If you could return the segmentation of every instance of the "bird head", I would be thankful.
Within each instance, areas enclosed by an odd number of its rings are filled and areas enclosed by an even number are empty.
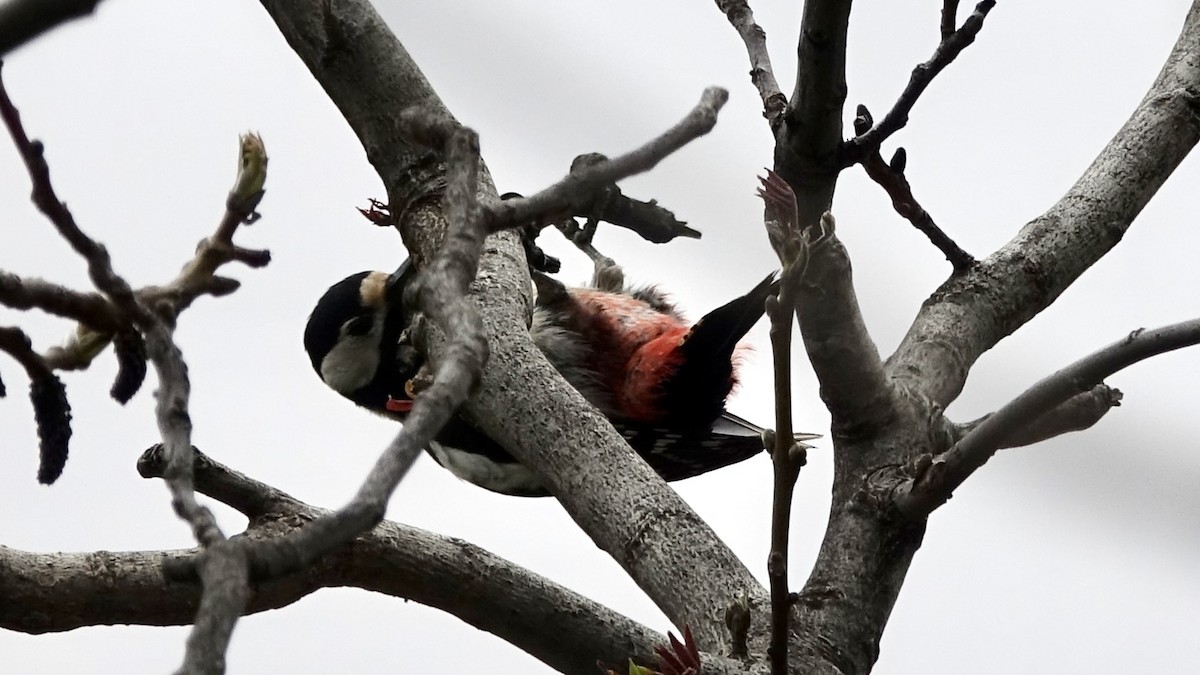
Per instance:
[[[304,335],[304,345],[314,369],[326,385],[359,405],[378,413],[401,418],[412,408],[411,381],[425,359],[411,343],[406,330],[411,320],[402,303],[404,290],[416,273],[407,259],[393,274],[374,271],[354,274],[330,287],[318,302],[309,318]]]

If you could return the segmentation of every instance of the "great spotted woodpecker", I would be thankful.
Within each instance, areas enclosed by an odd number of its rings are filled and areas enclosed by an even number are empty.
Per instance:
[[[739,462],[763,451],[762,429],[723,410],[726,399],[735,383],[736,344],[764,313],[764,301],[778,285],[772,274],[744,295],[710,312],[695,324],[688,324],[663,294],[653,288],[606,290],[577,287],[539,295],[530,326],[531,338],[566,380],[611,421],[633,448],[664,480],[680,480]],[[308,322],[303,340],[314,369],[328,386],[364,408],[402,421],[412,407],[412,380],[424,361],[405,330],[412,318],[404,311],[400,296],[415,272],[407,261],[394,273],[360,272],[332,286],[318,302]],[[427,448],[436,461],[462,479],[493,491],[519,496],[542,496],[548,494],[535,474],[515,460],[504,448],[457,415]],[[812,434],[797,434],[798,441],[817,437]]]

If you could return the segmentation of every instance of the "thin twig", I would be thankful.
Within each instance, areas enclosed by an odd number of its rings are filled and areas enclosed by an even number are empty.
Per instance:
[[[17,111],[0,82],[0,114],[25,162],[33,184],[33,201],[78,254],[86,259],[90,278],[115,306],[111,321],[125,324],[113,332],[125,334],[119,358],[122,370],[112,392],[119,398],[127,398],[141,381],[140,364],[132,362],[141,355],[141,338],[131,338],[135,329],[144,335],[144,349],[159,376],[156,415],[169,467],[164,474],[175,513],[188,524],[203,549],[195,568],[203,583],[203,593],[180,673],[221,673],[224,669],[224,655],[236,620],[243,614],[249,595],[247,562],[240,548],[229,545],[210,511],[196,501],[192,478],[191,423],[187,407],[190,390],[187,367],[172,337],[178,313],[200,292],[232,288],[213,273],[223,263],[237,259],[262,266],[269,259],[266,254],[232,246],[232,236],[238,225],[255,220],[254,209],[261,198],[267,159],[260,140],[253,136],[243,136],[237,178],[226,202],[226,214],[213,237],[203,242],[195,257],[165,295],[148,292],[137,295],[113,267],[106,248],[83,232],[53,189],[41,142],[29,140]]]
[[[115,307],[101,294],[79,292],[40,278],[26,278],[4,271],[0,271],[0,304],[15,309],[24,310],[36,308],[54,315],[74,320],[97,331],[114,332],[124,327],[126,323],[118,319]]]
[[[765,203],[768,238],[784,266],[778,294],[767,299],[766,312],[769,319],[774,371],[776,430],[763,440],[771,454],[773,466],[773,494],[771,518],[771,540],[768,565],[771,605],[771,637],[768,652],[772,675],[787,675],[791,609],[792,601],[788,586],[788,560],[791,514],[795,485],[800,471],[806,462],[806,445],[797,441],[793,434],[791,383],[791,340],[797,297],[797,287],[803,277],[808,261],[808,233],[800,227],[796,199],[787,182],[769,170],[758,193]]]
[[[233,237],[239,226],[253,224],[259,218],[256,209],[263,196],[268,160],[262,139],[255,133],[241,135],[239,149],[237,178],[226,199],[226,209],[213,234],[200,242],[192,259],[185,264],[175,279],[161,287],[150,287],[138,291],[138,300],[164,314],[175,317],[202,294],[224,295],[235,290],[239,284],[236,280],[216,275],[218,269],[229,262],[240,262],[252,268],[259,268],[269,264],[271,257],[269,250],[245,248],[234,244]]]
[[[717,6],[726,16],[744,42],[751,65],[750,77],[759,94],[763,104],[763,115],[773,130],[782,122],[782,117],[788,103],[787,98],[782,92],[775,77],[767,48],[765,31],[756,22],[747,0],[716,0]]]
[[[590,194],[571,205],[571,211],[558,217],[550,215],[550,224],[557,224],[568,216],[600,220],[633,231],[647,241],[654,243],[666,243],[677,237],[700,238],[701,232],[687,226],[685,222],[678,220],[672,212],[658,205],[656,201],[643,202],[624,196],[614,180],[607,185],[594,187]],[[599,153],[586,153],[576,157],[571,163],[570,172],[577,173],[587,167],[605,163],[609,158]]]
[[[132,290],[124,279],[117,275],[111,265],[111,260],[105,247],[89,237],[80,229],[66,205],[58,198],[52,185],[42,143],[30,140],[21,122],[19,113],[10,99],[2,81],[0,81],[0,115],[25,163],[33,185],[32,200],[39,209],[51,222],[59,233],[87,262],[89,275],[97,289],[104,293],[139,325],[149,325],[154,319],[135,302]]]
[[[868,176],[883,188],[891,198],[894,211],[908,220],[934,244],[952,264],[955,273],[965,271],[975,264],[975,259],[960,247],[942,230],[936,225],[931,216],[914,197],[904,172],[906,156],[903,148],[898,148],[891,163],[885,162],[877,147],[868,153],[861,163]],[[859,104],[854,122],[857,133],[865,133],[871,128],[872,118],[867,107]]]
[[[52,376],[52,371],[42,358],[32,348],[30,338],[20,329],[16,327],[0,327],[0,350],[8,354],[22,366],[30,378]]]
[[[604,161],[581,166],[553,185],[529,197],[495,202],[486,207],[484,218],[492,232],[539,220],[545,215],[571,212],[575,204],[589,204],[600,189],[624,178],[650,170],[663,159],[693,140],[708,133],[715,125],[718,112],[728,99],[728,92],[722,88],[710,87],[704,91],[700,102],[677,124],[642,146],[626,154]]]
[[[896,508],[908,518],[922,518],[947,500],[953,491],[1033,420],[1037,420],[1055,407],[1101,383],[1105,377],[1147,358],[1200,343],[1200,318],[1150,330],[1138,329],[1125,338],[1081,359],[1035,384],[993,414],[919,474],[896,488],[893,497]]]
[[[794,311],[794,294],[786,281],[781,286],[779,297],[768,299],[768,315],[771,322],[770,335],[774,365],[776,410],[776,429],[771,450],[773,469],[773,494],[771,516],[771,541],[767,564],[771,602],[771,638],[768,650],[772,675],[788,675],[787,654],[790,634],[791,596],[788,587],[788,544],[790,536],[790,521],[795,485],[800,469],[805,464],[805,451],[792,437],[790,359],[792,326]]]
[[[478,140],[474,132],[424,110],[407,110],[399,116],[412,138],[442,144],[446,147],[448,179],[446,212],[450,225],[445,244],[430,266],[414,281],[419,309],[453,340],[438,365],[433,384],[418,396],[402,430],[385,450],[353,499],[344,507],[287,536],[274,540],[245,543],[245,552],[255,578],[269,578],[298,570],[328,551],[376,525],[382,518],[389,498],[415,460],[478,383],[487,355],[487,345],[476,309],[465,298],[466,289],[474,278],[486,231],[476,200],[479,162]],[[184,560],[168,568],[170,575],[186,577],[195,572],[195,561]]]
[[[236,258],[231,238],[240,224],[252,222],[258,217],[254,210],[261,199],[266,176],[267,156],[260,138],[252,133],[240,138],[239,162],[234,185],[227,196],[225,214],[213,236],[201,243],[195,256],[172,285],[178,288],[171,301],[160,300],[155,307],[158,315],[152,325],[144,329],[147,351],[159,379],[157,415],[167,466],[164,476],[177,514],[191,525],[194,536],[204,549],[197,557],[196,569],[203,586],[203,593],[192,630],[187,641],[181,674],[201,673],[218,675],[224,671],[225,654],[238,618],[243,615],[250,596],[250,567],[244,549],[226,539],[208,508],[199,504],[195,499],[190,417],[188,413],[190,386],[186,364],[173,339],[173,327],[180,311],[196,296],[190,294],[194,282],[215,279],[214,272],[221,265]],[[270,255],[262,252],[264,266]]]
[[[866,158],[873,150],[877,150],[886,139],[907,124],[909,114],[921,95],[937,75],[948,65],[968,46],[973,43],[981,29],[988,13],[996,4],[995,0],[981,0],[962,26],[948,35],[945,34],[929,60],[916,66],[913,70],[908,83],[892,108],[879,123],[869,130],[846,142],[843,155],[843,166],[849,166]],[[943,14],[943,31],[945,24],[945,19]]]
[[[1018,430],[1001,445],[1001,449],[1027,446],[1065,434],[1090,428],[1114,408],[1120,406],[1123,396],[1121,391],[1101,383],[1087,391],[1073,396]],[[990,418],[994,413],[961,425],[951,425],[950,431],[955,442],[963,438]]]

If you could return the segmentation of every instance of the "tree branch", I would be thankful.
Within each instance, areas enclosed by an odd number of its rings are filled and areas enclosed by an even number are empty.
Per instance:
[[[965,274],[948,279],[925,303],[895,354],[888,361],[889,372],[943,408],[957,397],[975,360],[982,354],[1047,307],[1086,270],[1120,241],[1137,215],[1200,138],[1200,3],[1193,3],[1180,36],[1157,79],[1131,117],[1064,197],[1044,214],[1025,226],[1013,240]]]
[[[482,389],[467,405],[468,414],[489,436],[502,443],[518,459],[538,472],[582,529],[621,564],[676,625],[690,625],[707,648],[714,652],[728,641],[721,618],[735,588],[757,596],[762,591],[742,565],[701,520],[642,462],[637,460],[609,423],[558,376],[528,339],[523,307],[512,304],[513,295],[488,294],[524,277],[524,270],[492,271],[487,280],[477,279],[481,294],[491,299],[483,307],[496,361],[486,371]],[[595,180],[598,186],[657,163],[656,154],[671,152],[685,139],[711,127],[710,116],[724,99],[724,92],[710,90],[695,111],[662,137],[625,156],[573,174],[546,191],[525,200],[506,200],[495,207],[512,210],[512,220],[519,223],[540,211],[538,203],[554,204],[554,194],[578,181]],[[531,395],[511,396],[516,389]],[[585,457],[575,449],[589,448]]]
[[[1065,403],[1091,391],[1114,373],[1147,358],[1200,343],[1200,318],[1151,330],[1138,329],[1125,338],[1074,363],[1035,384],[982,422],[919,475],[901,485],[895,492],[894,499],[897,509],[909,518],[922,518],[946,501],[954,490],[1001,448],[1013,445],[1015,439],[1028,438],[1027,420],[1037,420],[1061,408]]]
[[[700,102],[679,122],[644,145],[623,155],[610,159],[599,156],[591,161],[575,162],[569,174],[558,182],[531,196],[494,202],[487,209],[487,218],[493,232],[563,213],[571,213],[590,203],[610,185],[624,178],[651,170],[662,160],[688,143],[708,133],[715,126],[718,113],[728,99],[728,91],[718,87],[710,87],[703,92]]]
[[[807,446],[793,439],[791,361],[792,329],[797,284],[804,274],[808,250],[802,245],[793,248],[794,256],[779,249],[781,259],[788,259],[783,270],[779,293],[767,299],[767,314],[769,318],[774,374],[776,428],[774,434],[764,438],[764,444],[771,453],[773,468],[773,486],[770,549],[767,561],[771,607],[771,635],[768,653],[772,675],[787,675],[792,599],[788,584],[790,526],[795,486],[800,471],[807,461]],[[786,234],[788,238],[802,237],[800,231],[794,228]]]
[[[599,200],[570,215],[581,217],[593,217],[634,232],[647,241],[654,243],[665,243],[679,237],[698,239],[702,234],[698,231],[687,226],[686,222],[678,220],[672,212],[659,205],[653,199],[648,202],[633,199],[622,194],[618,186],[612,184],[606,188]]]
[[[8,0],[0,4],[0,57],[10,51],[63,23],[89,15],[94,11],[100,0]]]
[[[39,141],[31,141],[22,124],[19,114],[0,81],[0,115],[25,163],[33,185],[32,201],[54,226],[59,233],[87,263],[90,277],[95,286],[139,323],[146,324],[152,323],[154,319],[135,303],[132,290],[124,280],[112,269],[111,260],[104,246],[88,237],[77,225],[72,214],[56,194],[50,179],[49,168],[44,156],[44,145]]]
[[[1034,444],[1061,435],[1090,428],[1121,402],[1123,393],[1102,383],[1087,391],[1073,396],[1032,421],[1013,430],[1011,435],[1006,438],[999,449],[1021,447]],[[976,420],[960,425],[951,424],[949,429],[951,444],[956,443],[990,418],[994,412]]]
[[[817,222],[823,213],[830,209],[838,175],[843,167],[841,161],[843,107],[847,92],[845,73],[847,34],[851,0],[808,0],[804,5],[800,28],[796,85],[784,117],[785,123],[776,131],[775,168],[796,192],[800,223],[805,226]]]
[[[0,304],[15,309],[24,310],[36,308],[61,317],[71,319],[100,331],[115,332],[123,327],[123,322],[115,320],[116,308],[100,294],[79,292],[42,279],[24,277],[0,270]]]
[[[716,4],[736,30],[744,42],[751,65],[750,77],[759,94],[763,104],[763,114],[773,131],[782,123],[782,117],[788,103],[786,96],[782,93],[774,74],[767,48],[765,31],[755,21],[752,10],[746,0],[717,0]]]
[[[487,359],[487,349],[477,312],[465,298],[465,291],[474,277],[486,230],[474,200],[477,189],[478,140],[472,130],[462,128],[438,111],[418,108],[405,111],[399,122],[416,139],[445,144],[450,177],[446,211],[453,220],[444,246],[428,268],[422,270],[412,289],[420,311],[451,337],[444,357],[438,361],[433,383],[418,397],[404,427],[392,443],[385,449],[354,498],[344,508],[322,517],[284,537],[245,543],[243,550],[257,579],[271,578],[301,570],[325,554],[380,522],[390,497],[420,453],[446,423],[478,382],[480,372]],[[183,577],[193,573],[192,564],[204,565],[203,554],[197,560],[167,569],[172,576]]]
[[[821,386],[821,398],[831,413],[835,439],[843,434],[859,439],[878,433],[880,426],[891,421],[893,408],[892,391],[877,350],[866,328],[857,304],[848,253],[836,236],[833,215],[826,213],[818,224],[804,229],[796,220],[799,216],[796,195],[782,177],[768,170],[759,192],[767,204],[767,222],[778,222],[784,231],[803,232],[807,258],[804,273],[797,280],[795,307],[807,355]],[[785,266],[789,264],[784,247],[777,232],[772,235],[772,243]]]
[[[934,222],[931,215],[916,201],[904,172],[906,160],[906,154],[903,148],[898,148],[890,164],[884,161],[878,149],[872,150],[862,159],[861,163],[868,176],[883,188],[891,199],[894,210],[908,220],[944,254],[956,273],[964,271],[975,263],[975,259],[960,247],[943,231]],[[865,133],[873,123],[869,109],[859,104],[854,122],[856,133]]]
[[[761,586],[704,522],[632,452],[608,422],[562,379],[530,341],[526,325],[530,281],[516,239],[507,233],[491,237],[472,291],[478,299],[492,355],[480,389],[466,407],[468,418],[540,474],[582,528],[620,563],[677,625],[690,625],[702,647],[717,652],[728,640],[722,618],[726,606],[740,589],[762,600]],[[442,106],[407,53],[367,3],[345,0],[332,7],[318,0],[290,2],[262,0],[281,31],[348,120],[387,187],[391,206],[409,250],[418,262],[429,257],[441,238],[441,212],[431,201],[445,185],[436,153],[423,153],[402,139],[396,129],[395,112],[418,102]],[[429,346],[435,363],[442,347],[436,338]],[[532,210],[518,221],[537,215]]]
[[[539,221],[532,223],[536,229],[548,225],[562,226],[564,221],[579,217],[595,220],[601,220],[632,231],[651,243],[666,243],[677,237],[700,238],[702,233],[687,226],[685,222],[678,220],[672,212],[662,207],[654,200],[644,202],[624,196],[615,182],[610,182],[602,187],[593,186],[590,191],[578,195],[576,202],[566,205],[563,213],[547,213],[542,215]],[[586,153],[576,157],[571,164],[571,172],[575,173],[588,166],[608,161],[608,157],[598,153]],[[509,193],[501,198],[506,200],[523,196],[516,193]]]
[[[146,356],[155,366],[159,382],[156,416],[168,463],[164,476],[175,513],[188,524],[204,551],[198,558],[197,571],[204,588],[180,673],[215,674],[224,673],[224,654],[236,620],[242,614],[249,595],[247,563],[240,550],[227,542],[210,511],[198,503],[192,486],[191,425],[188,409],[190,387],[186,365],[172,336],[180,305],[160,302],[151,310],[112,266],[107,249],[82,231],[52,186],[42,144],[28,138],[17,111],[0,82],[0,115],[25,163],[33,184],[32,200],[79,255],[86,260],[91,281],[117,308],[110,320],[124,324],[117,332],[119,373],[112,394],[120,400],[128,400],[143,380]],[[227,259],[239,257],[230,240],[239,224],[251,221],[265,181],[266,154],[258,137],[244,136],[237,178],[226,202],[227,215],[215,238],[226,246]],[[43,451],[39,479],[46,483],[56,478],[66,460],[66,442],[63,436],[59,453],[47,459],[42,410],[37,404],[39,385],[55,384],[50,393],[58,409],[67,409],[61,382],[43,377],[32,381]],[[213,259],[203,247],[196,260],[211,263],[191,276],[213,280],[213,272],[223,261]],[[146,338],[132,336],[139,330]]]
[[[350,586],[411,600],[451,613],[471,625],[494,634],[562,672],[594,672],[596,659],[619,663],[631,657],[643,662],[652,661],[656,645],[666,642],[665,636],[570,590],[472,544],[386,520],[346,546],[333,551],[302,573],[257,584],[247,606],[247,614],[286,606],[321,588]],[[198,585],[166,581],[163,568],[194,554],[196,550],[38,554],[0,547],[0,628],[28,633],[59,632],[96,624],[183,625],[192,622],[199,594]],[[245,537],[255,539],[284,537],[302,524],[328,514],[274,488],[239,474],[197,452],[194,473],[197,491],[244,511],[252,518]],[[144,453],[137,466],[144,477],[161,477],[167,466],[160,446]],[[705,654],[705,673],[743,673],[742,664]]]
[[[907,124],[909,114],[919,98],[935,77],[975,40],[989,11],[996,5],[995,0],[981,0],[961,28],[947,33],[947,26],[954,27],[957,2],[945,2],[942,13],[942,38],[929,60],[916,66],[913,70],[908,83],[893,107],[876,126],[848,141],[843,161],[848,166],[861,161],[879,148],[884,141]]]
[[[939,28],[942,40],[945,40],[953,34],[957,28],[957,13],[959,0],[944,0],[941,15]]]

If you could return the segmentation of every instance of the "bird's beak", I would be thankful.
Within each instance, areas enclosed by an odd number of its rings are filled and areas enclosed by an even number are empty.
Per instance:
[[[385,296],[392,302],[401,302],[404,289],[414,276],[416,271],[412,265],[411,258],[406,258],[400,265],[387,279],[385,286]]]

